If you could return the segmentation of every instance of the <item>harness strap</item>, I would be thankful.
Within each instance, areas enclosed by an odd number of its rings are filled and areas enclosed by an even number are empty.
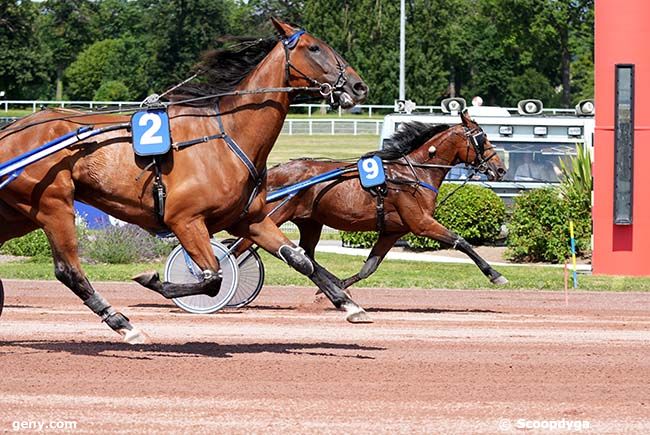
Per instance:
[[[235,141],[234,139],[227,134],[224,128],[219,107],[218,99],[215,105],[216,116],[217,122],[221,132],[221,136],[227,144],[231,150],[242,162],[248,170],[252,178],[259,184],[259,179],[261,178],[255,166],[244,152]]]
[[[242,212],[239,217],[240,219],[247,215],[250,207],[255,197],[258,195],[260,188],[265,180],[267,171],[266,166],[261,173],[258,173],[257,169],[249,158],[232,137],[227,134],[224,127],[219,106],[219,101],[217,100],[215,104],[216,119],[221,132],[218,136],[224,140],[230,149],[240,160],[246,167],[254,182],[254,186],[252,191]]]
[[[376,205],[377,213],[377,231],[380,235],[384,232],[385,226],[385,218],[384,201],[384,197],[381,192],[378,192],[377,199],[377,207]]]
[[[172,149],[177,150],[190,146],[197,144],[206,142],[217,139],[220,139],[224,137],[223,134],[214,134],[216,135],[204,136],[204,137],[177,143],[172,144]]]

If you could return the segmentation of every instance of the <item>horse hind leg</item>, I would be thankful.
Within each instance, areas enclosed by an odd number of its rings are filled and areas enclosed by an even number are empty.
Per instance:
[[[343,280],[342,284],[344,289],[348,289],[349,287],[357,282],[367,278],[375,272],[387,253],[394,245],[405,233],[393,233],[391,234],[381,234],[372,249],[369,255],[361,269],[357,274],[353,275],[348,278]]]
[[[89,308],[96,314],[112,329],[121,335],[124,341],[130,344],[140,344],[146,341],[145,335],[139,330],[133,327],[128,318],[121,313],[116,311],[101,294],[94,289],[85,275],[81,267],[78,255],[76,229],[74,225],[74,213],[71,203],[68,207],[59,205],[50,207],[46,210],[57,210],[56,214],[39,213],[39,219],[51,245],[54,263],[54,272],[57,279],[73,291],[83,302]]]
[[[219,264],[214,255],[210,242],[210,236],[204,221],[200,219],[195,219],[186,225],[177,225],[171,224],[170,227],[178,238],[181,244],[193,260],[201,269],[201,280],[197,283],[183,283],[161,282],[158,272],[146,272],[131,278],[145,287],[154,291],[169,299],[186,296],[204,294],[215,297],[219,292],[222,280]]]

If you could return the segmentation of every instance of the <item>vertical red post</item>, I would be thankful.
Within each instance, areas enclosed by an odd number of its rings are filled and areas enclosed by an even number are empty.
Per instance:
[[[596,124],[594,147],[594,200],[593,209],[594,233],[593,272],[597,274],[632,275],[650,275],[650,103],[650,26],[648,20],[650,16],[650,0],[595,0],[595,78]],[[614,158],[615,92],[615,68],[616,64],[634,64],[634,108],[633,203],[632,213],[633,221],[631,225],[615,225],[614,220]]]

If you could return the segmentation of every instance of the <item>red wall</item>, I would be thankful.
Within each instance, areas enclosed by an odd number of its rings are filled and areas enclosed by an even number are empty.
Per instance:
[[[594,234],[593,272],[597,274],[640,275],[650,275],[650,0],[595,0],[595,72],[596,126],[594,153],[594,205],[593,210]],[[614,130],[615,64],[627,63],[635,65],[634,98],[634,141],[633,198],[632,225],[613,225],[614,180]]]

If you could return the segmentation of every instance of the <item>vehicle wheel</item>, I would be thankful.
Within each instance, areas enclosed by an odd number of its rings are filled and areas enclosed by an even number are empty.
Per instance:
[[[0,279],[0,315],[1,317],[4,305],[4,291],[2,282]]]
[[[258,247],[251,247],[239,256],[236,260],[238,264],[239,274],[239,279],[237,289],[235,294],[226,306],[232,308],[236,308],[245,306],[252,302],[259,294],[263,286],[265,274],[264,266],[259,254],[257,252]],[[233,239],[228,239],[221,242],[229,248],[236,241]]]
[[[216,258],[219,262],[222,274],[222,281],[219,293],[213,297],[206,295],[195,295],[171,299],[178,307],[188,312],[198,314],[207,314],[216,312],[227,305],[237,290],[239,272],[237,263],[227,248],[223,244],[210,240]],[[199,282],[200,272],[199,267],[191,259],[180,244],[170,254],[165,265],[165,280],[174,283],[192,283]]]

